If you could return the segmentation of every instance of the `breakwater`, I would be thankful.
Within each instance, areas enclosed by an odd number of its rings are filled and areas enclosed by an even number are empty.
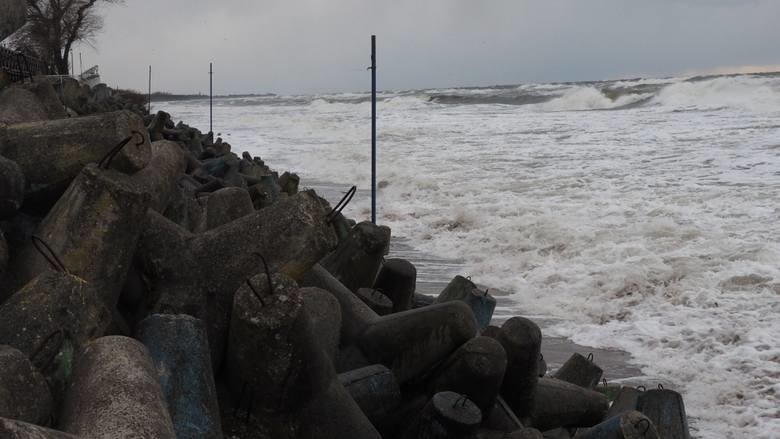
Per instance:
[[[0,341],[9,374],[1,377],[0,429],[7,437],[197,437],[468,438],[541,437],[541,430],[562,437],[597,437],[611,431],[655,437],[688,437],[686,418],[679,394],[670,390],[604,386],[598,359],[574,354],[557,372],[548,375],[539,326],[518,315],[495,327],[490,323],[498,299],[468,278],[456,275],[436,296],[416,292],[417,268],[407,260],[387,257],[392,233],[390,227],[352,220],[302,183],[295,171],[277,172],[260,157],[234,151],[231,144],[159,112],[148,116],[139,105],[124,101],[107,88],[89,89],[72,83],[52,84],[40,79],[31,85],[5,88],[0,95],[0,112],[7,123],[0,131],[0,201],[3,237],[0,241]],[[20,404],[11,398],[17,394],[30,395]],[[609,402],[627,392],[619,407]]]

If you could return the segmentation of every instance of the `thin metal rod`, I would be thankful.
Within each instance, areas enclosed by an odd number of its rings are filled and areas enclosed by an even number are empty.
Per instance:
[[[149,68],[148,79],[148,113],[151,114],[151,89],[152,71],[152,67],[150,64]]]
[[[82,55],[81,51],[79,55],[80,57],[80,76],[83,80],[83,72],[84,74],[83,67],[83,62]]]
[[[372,83],[371,101],[372,135],[372,158],[371,181],[371,192],[372,196],[371,203],[371,219],[372,223],[376,224],[376,35],[371,35],[371,61]]]
[[[75,64],[74,59],[74,54],[72,49],[71,52],[71,76],[74,77],[75,77],[74,64]],[[64,73],[67,74],[67,71]]]
[[[213,133],[213,63],[210,62],[210,68],[209,72],[210,78],[210,90],[209,94],[210,98],[210,116],[209,133]]]

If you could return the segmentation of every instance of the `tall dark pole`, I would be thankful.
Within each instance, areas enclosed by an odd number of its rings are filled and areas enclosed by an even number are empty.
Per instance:
[[[151,113],[151,81],[152,71],[152,67],[150,64],[149,68],[148,79],[148,111],[150,115]]]
[[[371,182],[371,192],[372,196],[371,203],[371,219],[372,223],[376,224],[376,35],[371,35],[371,61],[372,83],[371,101],[372,133],[372,159]]]
[[[83,80],[83,64],[82,53],[80,51],[80,76]]]
[[[213,63],[210,62],[210,69],[209,73],[210,77],[210,118],[209,133],[213,133]]]
[[[71,56],[71,76],[75,78],[74,64],[74,54],[72,49],[70,54]],[[65,72],[65,75],[67,75],[67,72]],[[62,73],[61,71],[60,73]]]

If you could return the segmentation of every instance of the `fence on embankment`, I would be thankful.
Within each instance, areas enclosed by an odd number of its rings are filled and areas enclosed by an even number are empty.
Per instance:
[[[52,67],[40,60],[0,46],[0,71],[12,82],[22,82],[27,79],[31,79],[37,75],[47,75],[52,74]]]

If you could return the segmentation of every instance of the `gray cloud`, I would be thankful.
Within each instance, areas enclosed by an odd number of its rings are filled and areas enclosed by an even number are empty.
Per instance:
[[[308,93],[335,91],[359,91],[368,88],[369,36],[377,33],[380,88],[394,89],[612,78],[643,75],[670,75],[691,71],[705,71],[727,66],[779,64],[780,2],[768,0],[480,0],[259,0],[225,0],[220,3],[202,0],[130,0],[123,6],[104,7],[106,29],[97,37],[96,50],[83,46],[76,50],[84,53],[85,65],[100,64],[104,81],[114,85],[145,90],[148,64],[154,65],[154,90],[189,92],[208,91],[208,62],[215,62],[215,93],[257,92]]]

